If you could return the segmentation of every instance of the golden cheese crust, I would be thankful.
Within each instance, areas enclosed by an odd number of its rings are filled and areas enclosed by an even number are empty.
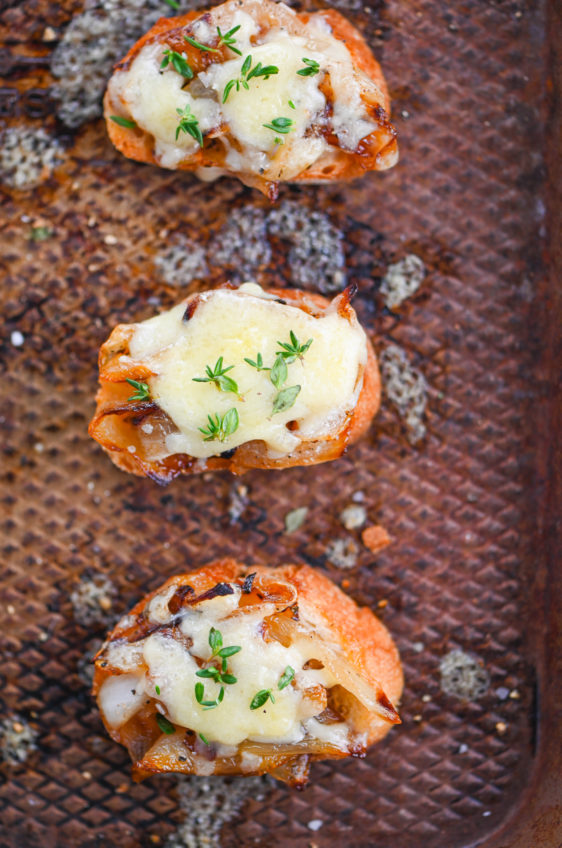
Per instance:
[[[269,621],[283,620],[287,626],[301,627],[295,624],[295,618],[315,634],[321,633],[326,647],[376,694],[376,709],[370,709],[339,686],[335,686],[328,704],[344,715],[352,731],[362,734],[363,744],[354,750],[339,751],[328,744],[312,747],[309,754],[303,745],[286,746],[273,743],[252,747],[262,760],[254,763],[252,769],[241,768],[239,758],[222,758],[217,751],[212,774],[256,774],[271,773],[279,779],[298,785],[306,782],[310,761],[352,755],[363,756],[366,748],[384,737],[393,725],[401,722],[394,706],[399,703],[403,688],[403,673],[398,651],[387,629],[368,608],[360,608],[331,581],[317,570],[303,565],[286,565],[274,568],[263,566],[247,566],[231,558],[224,558],[194,571],[172,577],[156,590],[144,597],[112,631],[97,656],[92,693],[98,697],[104,682],[117,672],[108,659],[107,647],[112,643],[137,643],[155,630],[147,617],[148,605],[157,596],[170,597],[169,608],[176,616],[186,598],[212,597],[217,587],[232,586],[245,587],[249,575],[252,586],[249,595],[240,595],[248,605],[276,599],[277,613],[263,621],[265,630]],[[161,735],[155,721],[156,702],[148,699],[137,716],[120,727],[111,726],[100,707],[106,728],[114,740],[128,747],[133,760],[133,774],[137,780],[153,774],[173,771],[197,774],[197,756],[186,761],[176,756],[182,744],[194,746],[192,742],[180,741],[191,737],[189,732],[183,738],[177,728],[173,747],[163,745],[157,740]],[[169,630],[170,624],[160,624]]]
[[[120,469],[139,476],[147,476],[160,483],[168,483],[179,475],[226,469],[238,476],[253,468],[276,469],[317,464],[338,458],[367,431],[380,405],[381,393],[380,375],[375,353],[371,344],[367,338],[367,361],[362,375],[363,383],[355,408],[349,414],[344,425],[321,440],[301,441],[299,447],[286,456],[273,459],[263,441],[250,441],[239,446],[234,452],[199,460],[185,454],[174,454],[164,459],[151,460],[146,457],[145,439],[142,424],[149,417],[160,422],[164,430],[167,416],[150,401],[128,402],[132,387],[125,380],[145,381],[153,374],[148,367],[127,361],[128,343],[134,331],[134,325],[118,325],[100,349],[99,358],[100,388],[96,397],[97,404],[95,413],[89,426],[89,433],[103,448]],[[295,289],[269,289],[270,293],[310,314],[321,313],[331,303],[320,295]],[[338,309],[342,315],[355,319],[355,314],[349,302],[352,292],[347,290],[339,296]],[[196,307],[198,295],[194,294],[185,300],[186,310]]]
[[[398,148],[395,129],[390,122],[390,101],[387,85],[380,66],[360,32],[342,15],[334,9],[294,14],[284,6],[267,0],[240,0],[235,8],[248,13],[259,24],[260,36],[279,26],[293,35],[299,35],[310,21],[320,20],[331,29],[332,36],[346,46],[355,69],[365,76],[360,95],[368,119],[376,128],[362,138],[355,150],[344,149],[327,125],[317,130],[329,145],[317,160],[289,179],[274,180],[248,170],[231,167],[226,160],[225,146],[216,143],[218,138],[224,136],[229,144],[238,147],[238,141],[223,127],[209,134],[201,148],[186,156],[173,167],[181,170],[220,169],[222,174],[237,177],[247,185],[256,188],[272,200],[277,196],[278,182],[317,183],[354,179],[374,170],[384,170],[394,165],[398,159]],[[193,24],[225,9],[229,3],[171,18],[162,18],[134,45],[116,67],[115,71],[127,71],[144,46],[159,43],[184,55],[195,75],[205,70],[214,62],[223,62],[233,58],[227,47],[218,44],[214,53],[201,51],[184,40],[184,34],[193,37]],[[115,114],[126,116],[127,108],[121,97],[112,93],[111,82],[104,98],[104,112],[109,137],[116,148],[127,157],[143,163],[159,164],[154,151],[154,137],[140,127],[124,128],[110,118]],[[334,94],[328,74],[319,87],[326,98],[328,114],[333,107]]]

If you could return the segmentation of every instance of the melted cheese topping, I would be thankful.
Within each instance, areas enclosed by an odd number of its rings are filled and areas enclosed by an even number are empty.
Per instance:
[[[330,307],[318,319],[291,305],[278,302],[256,285],[248,283],[235,290],[217,290],[202,294],[191,320],[184,320],[185,304],[137,325],[129,344],[131,360],[145,364],[157,375],[148,380],[152,397],[174,422],[178,432],[169,433],[159,457],[181,452],[197,458],[205,458],[254,440],[265,441],[271,456],[284,456],[296,449],[302,440],[321,439],[338,432],[355,406],[362,387],[362,374],[367,355],[366,337],[358,322],[351,323]],[[268,371],[258,371],[245,362],[245,357],[255,361],[259,351],[266,366],[272,366],[279,351],[278,342],[289,342],[291,330],[301,344],[313,339],[302,360],[289,363],[287,379],[282,388],[301,385],[293,406],[273,415],[273,403],[278,391],[271,381]],[[239,417],[239,428],[223,441],[205,441],[200,429],[208,427],[208,416],[223,415],[235,407]],[[220,391],[213,382],[194,382],[194,377],[204,377],[207,364],[213,369],[219,357],[223,357],[223,367],[235,366],[227,375],[236,381],[239,393]],[[287,429],[287,423],[298,421],[298,429]]]
[[[204,135],[214,129],[225,149],[227,167],[235,171],[255,173],[272,180],[291,179],[313,164],[329,148],[323,130],[332,130],[343,149],[354,152],[364,137],[376,129],[376,124],[369,118],[361,93],[381,94],[373,83],[360,71],[354,68],[350,53],[344,43],[334,38],[326,21],[317,13],[307,24],[297,23],[294,12],[281,3],[268,12],[279,17],[279,26],[262,32],[253,18],[233,2],[224,4],[193,24],[194,37],[201,43],[216,46],[218,24],[223,33],[239,25],[235,45],[242,55],[231,53],[227,61],[213,63],[189,82],[170,65],[163,71],[160,67],[167,44],[156,42],[145,44],[128,69],[116,72],[108,85],[111,103],[132,117],[139,126],[154,137],[154,155],[161,166],[173,168],[198,150],[197,142],[182,131],[176,140],[178,117],[176,110],[190,106]],[[242,65],[249,54],[252,59],[251,67],[273,65],[280,71],[266,79],[260,76],[251,78],[247,88],[241,84],[232,88],[225,103],[222,96],[229,80],[240,80]],[[332,115],[327,117],[325,97],[319,87],[327,74],[334,97]],[[279,117],[289,118],[293,123],[288,133],[277,132],[264,126]],[[306,68],[302,57],[318,62],[321,71],[309,77],[297,73]],[[223,172],[220,168],[203,168],[200,175],[213,179]],[[222,131],[228,129],[230,140]]]
[[[131,664],[126,655],[129,650],[145,671],[107,678],[100,690],[100,704],[109,725],[119,726],[138,710],[144,693],[161,702],[173,723],[203,734],[208,739],[226,746],[236,746],[246,740],[274,743],[297,743],[307,736],[330,742],[343,750],[348,747],[348,726],[342,722],[327,727],[310,716],[310,704],[304,696],[305,690],[319,684],[329,688],[337,683],[327,670],[307,670],[302,668],[313,656],[313,652],[291,646],[287,648],[276,641],[267,642],[262,638],[263,606],[254,612],[237,612],[240,589],[232,595],[214,598],[197,607],[183,610],[180,628],[187,642],[159,632],[133,644],[115,642],[108,644],[106,658],[111,666],[130,670]],[[210,660],[209,634],[211,626],[221,631],[224,646],[240,646],[241,650],[228,659],[228,672],[237,678],[237,683],[226,685],[224,699],[216,708],[205,710],[195,697],[195,683],[204,683],[204,700],[215,700],[221,687],[210,679],[195,676],[201,664]],[[256,693],[270,689],[276,702],[269,701],[252,711],[250,705]],[[296,671],[295,682],[280,690],[278,684],[288,665]],[[168,602],[162,597],[159,608]],[[142,659],[138,658],[138,649],[142,650]],[[149,605],[149,620],[153,621]]]

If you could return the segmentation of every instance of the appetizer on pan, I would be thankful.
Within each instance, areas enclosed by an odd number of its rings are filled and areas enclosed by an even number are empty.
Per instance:
[[[398,652],[387,630],[366,607],[361,609],[328,579],[307,566],[249,567],[228,559],[191,573],[175,576],[135,606],[117,625],[96,657],[93,690],[109,735],[128,748],[136,780],[160,773],[271,775],[295,785],[306,783],[310,761],[365,755],[366,748],[383,737],[400,720],[394,706],[402,693],[403,679]]]
[[[127,157],[171,169],[193,170],[204,181],[230,174],[275,199],[278,182],[320,182],[355,178],[368,171],[389,169],[399,159],[395,130],[389,122],[389,99],[382,71],[359,32],[336,10],[297,13],[284,4],[263,0],[231,0],[210,10],[158,21],[117,66],[106,91],[105,116],[111,141]]]
[[[192,295],[171,310],[141,323],[117,326],[101,348],[99,358],[100,380],[96,411],[89,428],[90,435],[97,440],[120,469],[164,483],[181,474],[224,468],[239,474],[251,468],[278,468],[319,463],[339,457],[347,446],[365,432],[380,403],[380,380],[376,357],[350,303],[351,289],[347,289],[330,302],[318,295],[295,290],[264,290],[254,283],[245,283],[237,289],[226,287]]]

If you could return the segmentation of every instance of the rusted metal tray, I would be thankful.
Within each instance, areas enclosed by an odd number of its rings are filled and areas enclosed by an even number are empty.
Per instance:
[[[117,40],[130,39],[168,7],[156,0],[98,0],[85,14],[79,0],[5,0],[0,6],[1,205],[0,209],[2,506],[0,724],[0,846],[102,846],[356,846],[414,848],[554,848],[562,843],[560,815],[560,699],[554,691],[560,662],[560,576],[555,574],[560,540],[560,404],[555,392],[560,360],[560,132],[560,7],[532,1],[458,3],[340,0],[335,4],[360,26],[382,60],[392,92],[403,157],[397,169],[350,185],[282,190],[277,208],[232,180],[204,186],[193,178],[131,163],[112,150],[97,114],[99,86]],[[345,586],[355,599],[376,609],[397,639],[407,673],[401,727],[363,759],[314,766],[312,784],[300,794],[265,779],[218,781],[165,778],[132,785],[126,753],[107,738],[88,691],[89,659],[112,620],[172,573],[207,562],[222,553],[254,562],[308,561]],[[85,432],[94,407],[97,349],[116,322],[146,317],[180,299],[193,286],[251,277],[263,283],[340,286],[345,279],[358,283],[357,310],[387,365],[385,402],[368,438],[338,462],[316,468],[249,474],[240,481],[220,474],[178,481],[164,489],[118,472]],[[389,269],[410,255],[424,282],[398,306]],[[394,543],[375,556],[362,542],[358,521],[385,527]],[[287,513],[308,506],[303,525],[286,530]]]

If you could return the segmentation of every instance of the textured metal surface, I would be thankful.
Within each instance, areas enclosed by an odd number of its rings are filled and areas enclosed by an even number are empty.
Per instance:
[[[2,466],[1,699],[3,714],[23,716],[37,731],[37,748],[22,765],[0,767],[1,846],[145,846],[162,843],[182,819],[173,778],[131,785],[126,753],[107,738],[88,693],[85,656],[111,619],[176,571],[228,553],[252,561],[306,560],[324,569],[360,602],[376,606],[398,642],[407,675],[401,727],[362,761],[315,765],[311,786],[300,795],[278,785],[223,829],[221,845],[340,845],[417,848],[515,844],[508,817],[524,807],[524,791],[540,797],[540,778],[535,773],[537,668],[543,700],[550,703],[541,655],[548,619],[533,577],[546,574],[548,550],[542,508],[549,465],[544,450],[549,423],[534,416],[548,395],[546,342],[555,313],[536,304],[548,289],[541,253],[543,219],[544,7],[534,2],[442,4],[434,0],[381,4],[368,10],[353,2],[337,4],[365,31],[385,64],[403,153],[399,168],[348,186],[283,190],[280,196],[328,213],[344,236],[348,278],[359,283],[358,311],[379,350],[392,342],[403,348],[430,384],[427,439],[413,450],[387,403],[366,440],[337,463],[311,469],[249,473],[241,483],[220,475],[181,480],[166,489],[119,473],[86,436],[96,385],[96,350],[117,321],[145,317],[179,299],[181,291],[158,280],[152,263],[172,232],[185,234],[204,245],[242,208],[268,209],[264,200],[231,180],[207,187],[188,177],[130,163],[113,151],[99,122],[72,135],[55,121],[47,95],[49,43],[41,42],[44,26],[62,27],[77,4],[29,2],[1,6],[2,64],[12,71],[1,90],[2,118],[9,125],[44,126],[59,137],[65,153],[53,177],[31,192],[2,189],[0,263],[2,278]],[[411,251],[424,259],[428,273],[421,291],[393,316],[382,314],[376,291],[388,264]],[[491,677],[488,692],[475,702],[464,702],[440,691],[439,662],[457,647],[482,659]],[[370,522],[384,525],[396,542],[375,557],[361,544],[359,531],[345,531],[337,517],[356,491],[363,491]],[[89,625],[69,598],[80,582],[97,574],[109,575],[118,597]],[[350,536],[357,542],[358,566],[343,573],[325,558],[331,541]],[[290,277],[281,247],[272,240],[271,268],[259,271],[263,283]],[[531,844],[548,848],[558,845],[554,815],[548,811]],[[290,536],[283,533],[286,512],[306,504],[306,524]],[[46,223],[55,233],[44,241],[30,240],[31,228]],[[232,521],[233,496],[243,513]],[[544,738],[539,729],[539,758],[544,757]]]

